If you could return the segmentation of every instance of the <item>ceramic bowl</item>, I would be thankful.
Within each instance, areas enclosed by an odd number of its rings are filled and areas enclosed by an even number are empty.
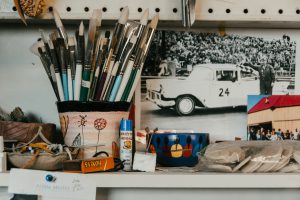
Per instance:
[[[157,163],[163,166],[172,167],[187,166],[192,167],[190,166],[195,166],[198,162],[198,152],[200,151],[209,144],[209,134],[205,133],[163,133],[161,134],[150,134],[148,139],[151,139],[149,150],[149,152],[156,152],[157,156]]]

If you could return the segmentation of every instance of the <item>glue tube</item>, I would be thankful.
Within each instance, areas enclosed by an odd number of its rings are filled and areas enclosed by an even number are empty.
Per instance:
[[[131,171],[132,169],[132,149],[133,141],[132,124],[132,120],[121,119],[120,134],[120,157],[121,161],[124,161],[125,159],[124,166],[124,171]]]

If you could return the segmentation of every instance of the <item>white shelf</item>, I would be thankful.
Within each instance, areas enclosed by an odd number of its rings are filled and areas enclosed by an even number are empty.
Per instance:
[[[239,27],[272,28],[300,28],[300,1],[292,0],[285,0],[283,4],[281,0],[228,0],[224,1],[216,0],[196,0],[196,21],[193,28],[200,27]],[[111,23],[119,18],[121,8],[128,5],[130,13],[129,19],[137,20],[141,17],[141,13],[147,8],[149,8],[150,18],[159,12],[160,20],[159,27],[182,27],[181,18],[182,20],[181,0],[105,0],[74,0],[70,1],[60,0],[46,0],[45,12],[40,19],[32,19],[29,23],[45,23],[44,20],[48,21],[52,20],[52,16],[48,9],[52,7],[57,9],[65,23],[69,22],[73,20],[90,19],[93,9],[106,9],[102,14],[104,24]],[[16,11],[13,11],[13,0],[0,0],[0,22],[13,22],[17,21],[20,23],[19,17]],[[88,12],[84,11],[88,7]],[[66,10],[70,7],[70,11]]]
[[[172,188],[192,188],[196,189],[207,188],[270,188],[300,188],[300,174],[284,174],[278,173],[274,174],[243,174],[239,173],[235,174],[215,173],[171,173],[159,172],[153,173],[131,172],[117,172],[113,173],[100,173],[88,174],[84,175],[92,182],[95,182],[96,186],[100,188]],[[9,180],[9,173],[2,173],[0,176],[0,187],[7,187]],[[58,174],[56,178],[60,178]]]

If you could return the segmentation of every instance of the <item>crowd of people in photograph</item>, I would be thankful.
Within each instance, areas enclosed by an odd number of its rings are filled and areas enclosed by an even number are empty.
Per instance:
[[[285,35],[279,39],[268,40],[258,37],[235,35],[230,34],[223,36],[221,36],[216,33],[177,32],[171,31],[157,31],[144,67],[143,75],[156,75],[161,73],[160,64],[167,61],[175,63],[177,68],[188,68],[186,66],[207,63],[228,63],[233,64],[250,63],[254,65],[259,64],[262,59],[267,59],[268,64],[272,66],[275,71],[282,71],[294,73],[295,67],[295,59],[296,43],[290,40],[290,37]]]
[[[296,129],[292,131],[289,130],[283,131],[281,129],[275,130],[276,129],[269,130],[271,129],[266,129],[262,128],[256,129],[252,127],[249,132],[249,140],[268,140],[272,141],[285,140],[300,140],[300,133],[298,129]]]

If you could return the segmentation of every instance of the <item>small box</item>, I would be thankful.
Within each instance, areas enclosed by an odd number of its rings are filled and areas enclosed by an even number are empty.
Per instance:
[[[156,155],[155,153],[137,152],[134,155],[133,170],[136,170],[148,172],[155,172],[156,162]]]
[[[114,163],[114,158],[112,157],[98,157],[96,158],[89,159],[87,160],[83,160],[81,164],[81,169],[82,173],[88,173],[95,172],[106,171],[114,169],[115,164]]]

